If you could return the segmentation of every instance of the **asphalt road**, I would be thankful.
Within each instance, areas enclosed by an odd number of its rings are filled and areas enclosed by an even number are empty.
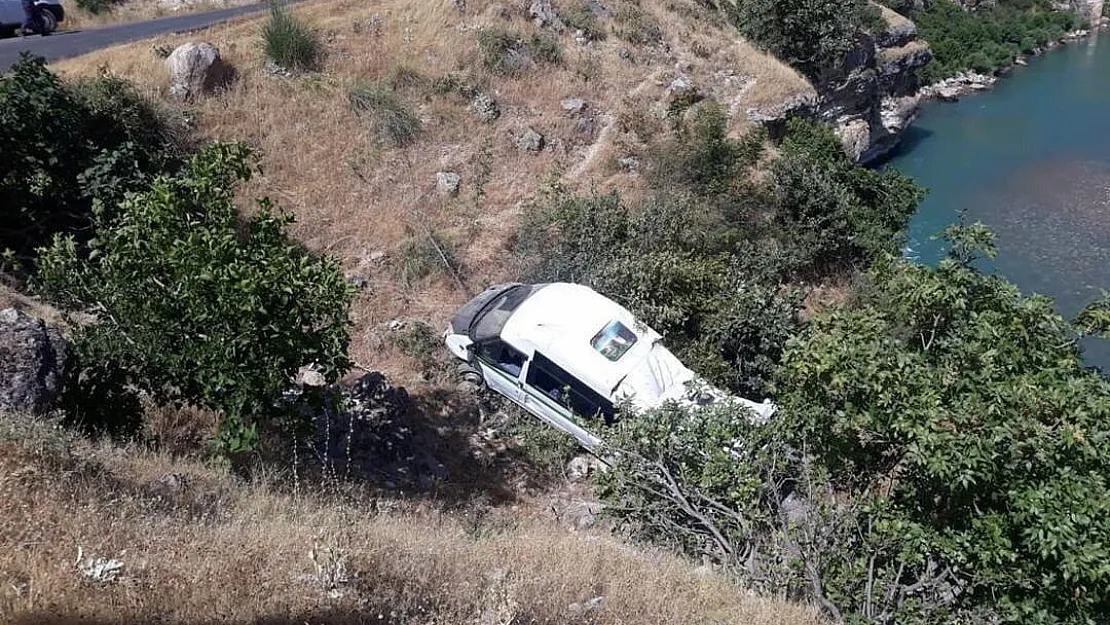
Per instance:
[[[6,72],[24,50],[53,61],[80,55],[110,46],[148,38],[168,33],[186,32],[210,26],[243,15],[267,9],[271,4],[264,2],[257,4],[236,7],[208,12],[161,18],[144,22],[105,26],[76,31],[60,32],[44,37],[36,35],[23,38],[0,39],[0,72]],[[58,26],[64,29],[65,21]]]

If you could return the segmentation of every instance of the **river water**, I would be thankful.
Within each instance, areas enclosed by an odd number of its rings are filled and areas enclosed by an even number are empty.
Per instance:
[[[1110,286],[1110,32],[1046,53],[998,82],[993,90],[967,97],[956,103],[928,102],[897,153],[888,163],[930,190],[910,225],[906,256],[934,264],[945,252],[942,242],[931,238],[956,219],[959,210],[965,210],[969,221],[979,220],[996,232],[1000,253],[992,267],[1027,292],[1053,296],[1061,313],[1070,318]],[[1110,373],[1110,341],[1091,339],[1083,342],[1088,362]]]

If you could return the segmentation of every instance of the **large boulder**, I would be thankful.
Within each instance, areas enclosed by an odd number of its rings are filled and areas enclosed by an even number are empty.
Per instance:
[[[37,318],[29,316],[13,308],[0,310],[0,410],[25,412],[40,414],[49,410],[61,390],[64,378],[67,350],[65,341],[58,329]]]
[[[171,72],[171,85],[169,91],[171,96],[181,101],[192,101],[226,84],[231,78],[231,68],[221,58],[218,48],[208,43],[197,43],[189,42],[177,47],[167,58],[166,63]]]

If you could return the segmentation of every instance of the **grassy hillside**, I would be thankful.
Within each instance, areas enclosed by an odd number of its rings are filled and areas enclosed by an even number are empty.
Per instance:
[[[0,621],[13,624],[238,623],[290,624],[317,623],[675,623],[706,622],[754,625],[816,625],[817,617],[802,607],[751,597],[714,572],[704,572],[661,552],[633,550],[602,533],[573,533],[544,516],[541,503],[521,501],[517,513],[469,504],[465,512],[445,513],[437,501],[406,501],[356,492],[338,493],[319,482],[295,482],[283,472],[245,484],[219,468],[135,447],[125,448],[75,438],[51,422],[0,413],[0,609]],[[78,549],[85,559],[117,558],[125,565],[113,581],[96,582],[78,571]],[[603,596],[600,607],[584,611],[575,605]]]
[[[520,209],[557,170],[570,188],[611,187],[633,193],[641,186],[638,174],[621,170],[616,159],[641,154],[653,137],[642,119],[665,112],[670,101],[667,87],[680,72],[697,88],[735,110],[733,132],[744,130],[746,110],[775,104],[812,88],[798,73],[739,39],[731,28],[692,0],[606,3],[611,15],[595,20],[606,38],[580,46],[569,30],[557,38],[562,61],[512,76],[501,75],[484,64],[478,36],[487,28],[529,38],[538,31],[519,5],[470,1],[462,13],[448,0],[415,3],[389,0],[369,5],[348,0],[319,0],[294,7],[293,12],[320,31],[327,51],[321,71],[288,79],[267,74],[259,38],[264,16],[205,31],[113,48],[56,65],[68,77],[107,71],[126,76],[151,93],[164,93],[170,76],[153,49],[201,39],[215,43],[240,74],[231,90],[201,103],[192,112],[199,133],[205,137],[244,139],[262,148],[264,175],[243,189],[244,196],[256,196],[261,189],[298,216],[292,232],[311,248],[336,254],[350,272],[367,280],[354,309],[358,327],[351,347],[355,359],[398,377],[402,383],[419,385],[418,364],[382,343],[378,327],[396,317],[420,318],[438,329],[470,293],[515,271],[506,251]],[[368,114],[360,117],[350,106],[350,93],[362,89],[385,89],[421,127],[411,144],[396,148]],[[502,113],[496,121],[482,124],[468,108],[471,99],[458,93],[473,87],[494,97]],[[445,199],[436,193],[436,171],[456,171],[462,178],[458,197]],[[515,140],[531,126],[545,136],[547,148],[537,154],[519,152]],[[588,105],[581,117],[564,112],[561,100],[581,97]],[[464,288],[443,267],[432,237],[452,261]]]

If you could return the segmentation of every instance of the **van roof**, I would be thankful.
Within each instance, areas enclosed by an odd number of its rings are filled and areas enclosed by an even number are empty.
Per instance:
[[[552,283],[530,295],[513,313],[501,331],[501,338],[514,348],[530,356],[537,351],[607,398],[612,398],[616,388],[650,351],[659,335],[644,324],[639,323],[628,310],[586,286],[566,283]],[[614,362],[591,346],[591,340],[615,319],[636,335],[636,342]]]

